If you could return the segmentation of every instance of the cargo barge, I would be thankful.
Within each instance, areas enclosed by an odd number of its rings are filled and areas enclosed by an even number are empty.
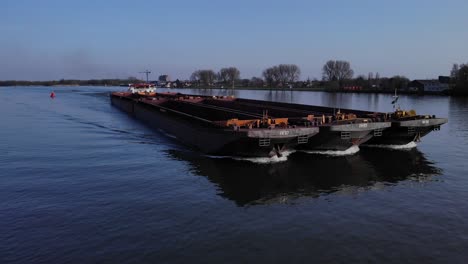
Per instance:
[[[374,137],[380,137],[383,131],[391,126],[390,122],[371,117],[357,117],[351,110],[346,113],[330,109],[319,111],[312,109],[304,109],[271,105],[262,101],[243,99],[239,99],[228,97],[219,97],[210,98],[208,97],[199,103],[209,105],[258,114],[265,112],[276,118],[287,118],[297,120],[307,126],[319,127],[320,132],[305,144],[299,145],[295,148],[300,150],[321,151],[343,151],[348,149],[353,146],[359,146]]]
[[[370,139],[365,145],[405,145],[414,142],[420,142],[421,138],[433,131],[439,131],[442,125],[448,122],[448,118],[438,118],[434,115],[418,115],[413,111],[396,110],[394,113],[387,114],[387,118],[392,121],[392,126],[383,132],[382,137]],[[377,115],[384,116],[384,113],[377,113]],[[367,114],[372,116],[372,113]]]
[[[365,145],[406,145],[412,142],[419,142],[421,138],[433,131],[438,131],[442,125],[448,122],[448,118],[440,118],[433,115],[418,115],[414,110],[406,111],[397,108],[394,112],[389,113],[368,111],[349,109],[340,109],[339,112],[349,112],[354,114],[360,118],[369,118],[373,120],[380,121],[391,122],[391,127],[374,132],[377,136],[370,137],[367,141],[361,143]],[[284,108],[287,109],[296,109],[307,111],[314,111],[320,113],[329,113],[336,110],[334,108],[299,104],[276,102],[248,99],[237,99],[238,101]]]
[[[266,115],[262,116],[246,112],[200,104],[203,98],[196,96],[191,96],[176,94],[163,94],[147,93],[143,94],[123,92],[113,92],[111,96],[111,104],[130,114],[154,128],[161,129],[174,136],[181,142],[207,154],[220,155],[267,157],[280,156],[286,151],[295,149],[298,145],[305,144],[319,132],[319,128],[305,125],[297,120],[285,118],[272,118]]]
[[[216,154],[224,154],[248,156],[265,156],[280,155],[283,151],[292,149],[308,151],[343,151],[366,142],[373,137],[381,136],[383,130],[390,127],[391,123],[369,117],[361,118],[352,113],[344,113],[340,112],[308,110],[270,105],[265,102],[227,97],[217,97],[164,93],[113,93],[111,97],[114,105],[144,121],[148,124],[166,130],[187,143],[204,152]],[[201,123],[207,124],[224,129],[219,134],[220,129],[214,129],[210,127],[204,130],[198,126],[194,126]],[[244,139],[232,139],[233,134]],[[217,135],[217,139],[214,143],[212,133]],[[173,124],[176,120],[180,128]],[[185,131],[191,131],[188,135]]]
[[[393,113],[385,113],[307,105],[276,102],[228,97],[189,95],[177,93],[158,93],[146,92],[116,92],[111,94],[112,104],[141,120],[153,127],[164,130],[178,138],[180,141],[205,153],[220,155],[249,156],[280,156],[287,150],[322,151],[343,151],[362,144],[404,145],[417,140],[434,130],[439,130],[441,125],[447,122],[448,119],[425,115],[418,115],[413,111],[398,110]]]

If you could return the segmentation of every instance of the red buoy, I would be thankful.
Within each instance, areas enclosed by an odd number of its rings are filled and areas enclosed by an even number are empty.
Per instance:
[[[55,98],[55,94],[56,93],[52,92],[51,91],[50,98]]]

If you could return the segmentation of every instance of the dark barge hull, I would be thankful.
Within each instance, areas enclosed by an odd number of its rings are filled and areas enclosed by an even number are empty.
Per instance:
[[[393,121],[391,127],[387,129],[382,132],[382,137],[371,138],[365,145],[406,145],[412,142],[419,142],[421,138],[427,135],[432,131],[436,131],[440,130],[440,125],[447,123],[447,119],[443,118],[433,118],[429,119],[421,119],[401,121]]]
[[[444,118],[439,118],[427,116],[421,116],[415,117],[411,120],[389,119],[384,119],[385,113],[377,113],[368,111],[347,109],[340,109],[343,111],[354,113],[361,117],[373,115],[377,114],[377,121],[386,121],[391,122],[391,127],[381,130],[382,131],[374,134],[379,136],[372,136],[361,142],[364,145],[406,145],[412,142],[417,142],[432,131],[438,131],[442,125],[448,122],[448,119]],[[325,112],[334,111],[334,108],[299,104],[277,102],[249,99],[236,99],[242,101],[282,107],[312,111],[321,111]],[[314,139],[316,140],[322,141],[319,136]]]
[[[160,129],[173,136],[182,143],[204,153],[215,155],[244,156],[249,157],[271,157],[276,155],[280,156],[285,151],[294,149],[300,142],[306,138],[308,140],[319,132],[318,128],[299,128],[268,130],[269,129],[231,129],[215,127],[211,124],[192,116],[150,103],[144,99],[137,99],[119,95],[119,93],[111,93],[111,104],[128,113],[153,128]]]
[[[356,120],[335,122],[331,124],[325,124],[317,125],[320,130],[319,134],[313,137],[305,144],[298,145],[296,148],[300,150],[321,150],[343,151],[355,146],[362,144],[374,137],[381,137],[381,132],[391,126],[391,122],[372,122],[369,118],[368,122],[357,122]],[[307,109],[285,107],[281,105],[270,105],[269,102],[264,105],[264,101],[251,100],[247,99],[220,100],[207,98],[203,103],[206,104],[220,106],[232,109],[241,110],[259,114],[267,110],[268,113],[276,117],[306,116],[318,111],[314,109],[307,111]],[[330,109],[320,109],[322,113],[325,110],[331,111]]]
[[[342,129],[338,126],[332,127],[334,126],[324,126],[320,127],[320,131],[318,135],[313,138],[309,140],[308,144],[298,146],[297,149],[306,151],[310,150],[314,151],[316,150],[325,151],[329,150],[336,151],[344,151],[354,146],[358,146],[363,143],[364,143],[373,137],[373,130],[362,129],[359,131],[352,131],[348,128],[344,128]]]

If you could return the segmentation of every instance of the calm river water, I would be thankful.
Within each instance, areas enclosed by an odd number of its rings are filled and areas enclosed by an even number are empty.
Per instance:
[[[49,99],[51,88],[41,87],[0,88],[0,263],[252,263],[265,262],[282,263],[343,262],[464,263],[468,258],[468,99],[431,96],[400,96],[401,107],[449,118],[449,123],[426,137],[413,149],[362,148],[355,154],[342,156],[321,154],[292,153],[285,162],[267,163],[263,160],[245,160],[210,157],[191,151],[160,132],[154,131],[110,105],[108,91],[123,89],[119,87],[54,87],[57,97]],[[233,94],[239,97],[391,112],[391,95],[353,94],[332,94],[320,92],[262,91],[237,91]],[[224,95],[232,93],[219,90],[185,90],[185,92]]]

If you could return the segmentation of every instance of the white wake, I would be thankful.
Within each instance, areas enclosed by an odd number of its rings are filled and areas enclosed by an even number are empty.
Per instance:
[[[414,148],[417,147],[417,143],[413,141],[409,143],[404,145],[366,145],[366,147],[375,148],[383,148],[387,149],[402,150],[409,150]]]
[[[276,156],[276,155],[272,157],[249,157],[229,156],[214,156],[210,155],[207,157],[214,158],[228,158],[241,161],[248,161],[253,163],[262,164],[268,164],[284,162],[288,160],[288,156],[293,153],[295,152],[295,150],[292,150],[288,151],[283,151],[281,157]]]
[[[344,156],[353,155],[360,151],[359,146],[355,145],[343,151],[326,150],[322,151],[302,151],[309,154],[317,154],[331,156]]]

